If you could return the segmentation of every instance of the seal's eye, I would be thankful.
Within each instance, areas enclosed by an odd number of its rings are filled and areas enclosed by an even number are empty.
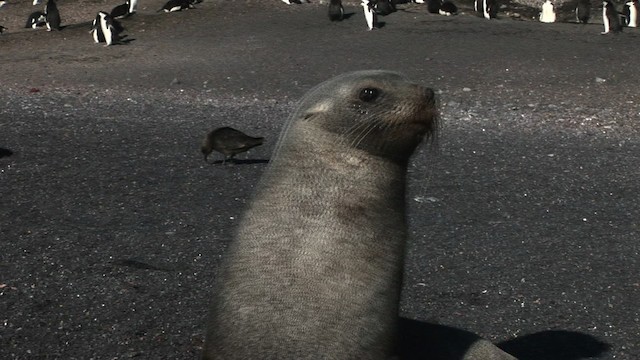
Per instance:
[[[360,91],[359,97],[360,99],[361,100],[365,102],[370,102],[376,99],[379,95],[379,90],[375,88],[365,88]]]

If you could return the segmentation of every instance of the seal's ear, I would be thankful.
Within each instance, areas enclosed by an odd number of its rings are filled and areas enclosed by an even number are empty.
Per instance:
[[[330,109],[331,105],[331,101],[321,101],[323,102],[319,102],[312,107],[308,109],[307,110],[304,114],[303,116],[303,120],[309,120],[316,116],[326,112]]]

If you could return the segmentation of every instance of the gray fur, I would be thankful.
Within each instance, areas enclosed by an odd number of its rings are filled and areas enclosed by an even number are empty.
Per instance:
[[[277,359],[281,360],[306,359],[397,359],[398,313],[407,229],[405,215],[405,179],[408,161],[416,147],[437,128],[437,114],[433,90],[410,83],[403,75],[382,71],[361,71],[342,75],[318,85],[305,95],[285,126],[271,162],[224,258],[214,289],[207,329],[203,359]],[[514,360],[487,340],[478,339],[462,350],[465,360]],[[453,342],[434,346],[452,346]],[[362,94],[379,94],[372,98]]]
[[[228,249],[214,293],[204,353],[204,359],[314,359],[321,355],[327,359],[385,359],[392,354],[395,338],[406,232],[404,207],[405,175],[408,158],[427,133],[433,128],[436,114],[432,91],[409,83],[399,74],[379,71],[369,71],[346,74],[321,84],[304,97],[289,121],[276,153],[240,226],[238,234]],[[358,98],[359,91],[367,86],[381,89],[380,101],[364,102]]]

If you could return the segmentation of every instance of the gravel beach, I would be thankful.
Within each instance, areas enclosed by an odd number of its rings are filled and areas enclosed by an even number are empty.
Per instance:
[[[279,1],[204,1],[191,10],[168,14],[156,12],[164,2],[141,0],[136,14],[122,21],[126,43],[107,47],[94,43],[88,30],[95,13],[120,4],[114,0],[58,1],[64,29],[58,32],[22,28],[30,12],[43,8],[25,0],[10,0],[0,10],[0,25],[9,28],[0,38],[0,147],[14,152],[0,159],[0,344],[3,359],[194,359],[201,350],[209,295],[218,264],[273,150],[283,123],[299,98],[315,84],[346,71],[375,68],[401,71],[416,82],[436,89],[441,115],[440,132],[435,142],[422,147],[411,162],[409,178],[409,233],[401,316],[479,334],[521,359],[640,359],[640,182],[640,103],[638,66],[640,30],[627,28],[619,35],[599,35],[603,28],[595,2],[592,24],[576,25],[569,10],[559,16],[566,21],[546,25],[532,19],[539,10],[516,4],[503,8],[497,21],[476,17],[469,2],[461,3],[458,16],[430,15],[423,4],[398,4],[399,12],[380,18],[381,28],[367,32],[361,6],[345,5],[348,18],[335,24],[328,21],[326,5],[315,3],[289,6]],[[264,145],[239,156],[238,164],[204,163],[198,146],[208,130],[227,125],[266,139]]]

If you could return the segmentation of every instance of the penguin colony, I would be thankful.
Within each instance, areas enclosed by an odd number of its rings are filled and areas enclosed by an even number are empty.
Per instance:
[[[136,12],[138,0],[125,0],[125,2],[113,8],[111,12],[99,11],[94,18],[90,32],[94,41],[98,43],[103,43],[107,46],[120,43],[123,38],[120,34],[125,30],[117,20],[129,17]],[[619,11],[611,0],[602,0],[602,16],[604,31],[600,34],[619,33],[625,27],[640,28],[640,0],[625,0]],[[28,17],[24,28],[35,28],[46,27],[47,31],[62,30],[62,19],[55,0],[47,0],[43,11],[34,11]],[[378,29],[378,16],[386,16],[397,11],[396,0],[361,0],[366,25],[368,30]],[[458,7],[451,0],[411,0],[419,4],[426,4],[427,12],[447,16],[457,15]],[[500,0],[474,0],[474,10],[477,15],[486,19],[497,19],[500,6]],[[575,0],[575,22],[584,24],[588,23],[591,17],[592,0]],[[167,13],[190,9],[203,0],[169,0],[157,11]],[[543,23],[551,23],[556,22],[557,16],[553,0],[544,0],[538,20]],[[331,21],[342,21],[346,18],[342,0],[329,0],[328,7],[328,16]],[[310,0],[281,0],[287,5],[307,3]],[[39,5],[44,0],[33,0],[33,5]],[[0,8],[6,5],[6,1],[0,0]],[[0,34],[7,29],[0,25]]]
[[[629,0],[625,2],[621,10],[617,11],[614,3],[610,0],[603,0],[602,6],[603,22],[605,30],[602,34],[621,32],[623,27],[640,27],[640,0]],[[366,25],[368,30],[378,29],[378,16],[386,16],[396,11],[396,0],[361,0]],[[458,14],[458,7],[449,0],[411,0],[419,4],[425,4],[429,13],[449,16]],[[474,10],[478,16],[488,19],[498,19],[498,12],[501,7],[500,0],[474,0]],[[577,23],[587,24],[591,16],[591,0],[575,0],[574,10]],[[541,23],[553,23],[557,21],[557,15],[553,0],[545,0],[541,7],[541,11],[538,18]],[[328,13],[330,21],[341,21],[345,19],[344,10],[341,0],[329,0]],[[309,1],[291,0],[282,0],[286,5],[299,4]]]
[[[248,150],[263,143],[263,137],[252,137],[230,127],[223,127],[208,133],[200,148],[206,162],[212,151],[220,152],[225,156],[223,163],[232,160],[234,155]],[[121,40],[120,34],[124,29],[117,19],[127,18],[136,13],[138,0],[127,0],[122,4],[115,7],[109,12],[99,11],[94,18],[90,32],[94,41],[108,46],[117,43]],[[622,32],[623,26],[637,28],[640,24],[640,0],[631,0],[625,1],[619,13],[612,0],[602,0],[603,34]],[[34,11],[28,16],[25,27],[34,29],[44,27],[49,31],[62,31],[62,19],[55,0],[47,0],[43,11]],[[361,0],[367,29],[372,30],[378,28],[377,17],[389,15],[397,11],[395,0]],[[449,16],[457,14],[458,10],[455,4],[448,0],[413,0],[417,3],[426,4],[428,13]],[[498,0],[474,0],[474,11],[480,16],[486,19],[496,19],[500,5]],[[198,0],[169,0],[157,12],[175,12],[194,8]],[[591,0],[576,0],[575,10],[576,22],[586,24],[591,18]],[[330,21],[343,21],[346,15],[341,0],[329,0],[328,15]],[[557,17],[552,0],[544,0],[538,20],[543,23],[554,23]],[[11,156],[14,152],[0,147],[0,157]],[[302,0],[281,0],[287,4],[302,4]],[[39,5],[41,0],[33,0],[33,6]],[[0,8],[6,5],[6,1],[0,1]],[[0,25],[0,33],[7,29]]]
[[[92,22],[90,33],[95,43],[103,43],[107,46],[114,44],[120,43],[123,38],[120,34],[124,29],[121,24],[115,19],[124,19],[136,13],[138,0],[125,0],[125,2],[115,7],[109,12],[103,11],[99,11]],[[34,11],[28,16],[24,27],[34,29],[42,27],[46,27],[48,31],[59,31],[63,29],[61,15],[57,5],[56,0],[47,0],[45,5],[43,11]],[[194,8],[196,4],[203,0],[169,0],[157,12],[174,12]],[[33,6],[40,5],[42,0],[33,0]],[[6,4],[6,1],[0,1],[0,8]],[[0,33],[7,29],[0,25]]]

